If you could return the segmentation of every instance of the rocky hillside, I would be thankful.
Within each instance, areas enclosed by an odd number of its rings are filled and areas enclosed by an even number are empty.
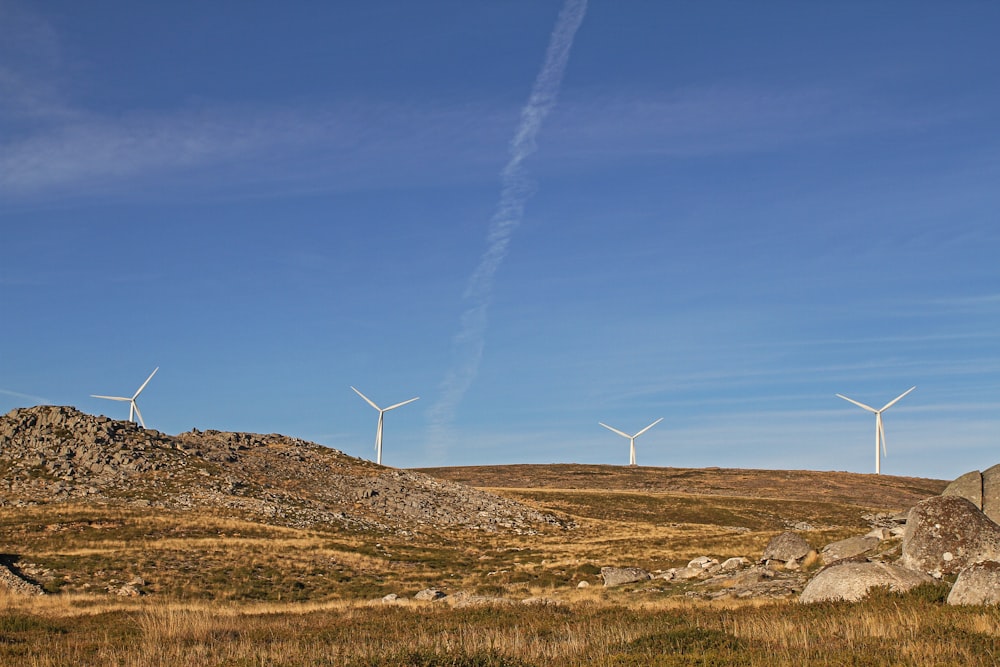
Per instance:
[[[85,414],[71,407],[39,406],[14,410],[0,418],[0,505],[28,505],[58,501],[122,502],[129,505],[175,508],[215,508],[228,514],[294,527],[327,524],[401,532],[452,528],[529,533],[546,526],[571,527],[569,521],[495,495],[418,473],[382,467],[326,447],[285,436],[196,430],[172,437],[131,423]]]

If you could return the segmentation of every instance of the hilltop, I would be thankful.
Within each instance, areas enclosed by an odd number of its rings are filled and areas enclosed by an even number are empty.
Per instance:
[[[14,410],[0,418],[0,505],[24,506],[55,502],[114,503],[133,507],[200,508],[269,524],[305,528],[320,525],[389,531],[453,528],[531,532],[543,526],[569,526],[570,522],[503,497],[419,473],[379,466],[324,446],[280,435],[194,430],[174,436],[140,428],[134,423],[85,414],[71,407],[41,406]]]
[[[712,468],[691,469],[662,467],[635,467],[583,464],[519,464],[506,465],[422,468],[414,469],[432,476],[479,488],[499,489],[537,489],[594,490],[699,496],[723,496],[737,498],[778,499],[789,501],[822,501],[888,508],[903,509],[931,495],[941,494],[947,484],[945,480],[842,472]]]

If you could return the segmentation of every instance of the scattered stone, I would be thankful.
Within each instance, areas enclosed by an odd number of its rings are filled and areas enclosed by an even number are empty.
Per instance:
[[[692,568],[697,567],[703,569],[708,569],[719,564],[719,560],[706,556],[700,556],[690,561],[687,567]]]
[[[1000,604],[1000,563],[993,561],[984,561],[973,565],[961,571],[952,587],[947,600],[948,605],[993,605]]]
[[[852,537],[832,543],[824,547],[820,555],[824,564],[829,564],[838,560],[858,556],[872,551],[878,546],[880,539],[874,536],[862,536],[860,537]]]
[[[434,588],[430,588],[419,591],[415,595],[413,599],[423,601],[432,601],[441,599],[446,597],[446,594],[438,589]]]
[[[797,534],[792,532],[785,532],[771,539],[763,553],[762,560],[767,561],[773,560],[785,563],[791,560],[798,560],[803,558],[811,551],[811,547],[806,540]]]
[[[682,580],[689,580],[704,577],[706,573],[704,568],[697,566],[692,567],[688,566],[689,567],[675,569],[673,572],[673,579]]]
[[[875,527],[863,537],[873,537],[880,541],[883,541],[892,538],[892,533],[889,529],[882,527]]]
[[[722,562],[719,567],[719,571],[726,573],[735,571],[749,565],[749,561],[742,557],[732,557]]]
[[[611,587],[650,580],[651,576],[649,572],[641,568],[633,567],[602,567],[601,572],[605,587]]]
[[[872,587],[887,587],[894,591],[904,592],[920,584],[933,581],[928,575],[891,564],[874,562],[846,562],[841,564],[836,564],[823,570],[808,582],[799,598],[801,603],[809,603],[833,600],[856,601],[866,596]]]
[[[391,593],[386,595],[381,598],[381,602],[386,603],[390,603],[395,602],[399,600],[399,596],[395,593]]]
[[[579,589],[586,588],[590,586],[589,582],[585,581],[580,581],[577,585],[578,590]]]
[[[902,552],[899,564],[910,569],[928,573],[938,578],[944,575],[956,574],[970,565],[981,561],[992,560],[1000,561],[1000,526],[989,519],[967,499],[956,495],[933,497],[920,502],[911,509],[903,537]]]
[[[135,586],[131,584],[125,584],[116,590],[115,594],[121,597],[138,597],[142,595],[141,591]]]
[[[0,587],[4,588],[8,591],[20,595],[35,596],[44,594],[43,588],[19,576],[5,566],[0,565]]]

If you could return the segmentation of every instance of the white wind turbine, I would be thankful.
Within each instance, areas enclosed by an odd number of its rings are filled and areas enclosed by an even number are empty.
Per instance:
[[[133,415],[137,416],[140,423],[145,430],[145,425],[140,411],[137,405],[136,400],[139,395],[144,389],[158,370],[157,366],[147,379],[141,385],[131,398],[123,397],[106,396],[96,395],[91,395],[91,397],[117,401],[126,401],[130,403],[129,421],[133,421]]]
[[[630,443],[630,466],[636,466],[635,443],[635,439],[647,431],[664,419],[660,418],[633,435],[628,434],[601,422],[598,423],[605,428],[625,438],[629,439]]]
[[[382,446],[382,438],[384,414],[389,411],[420,399],[416,397],[390,406],[386,408],[381,408],[361,392],[352,386],[351,389],[379,412],[375,446],[377,455],[377,463],[381,466]]]
[[[876,474],[880,474],[880,454],[887,454],[884,428],[882,418],[882,413],[915,389],[915,385],[879,409],[876,409],[840,394],[835,395],[876,415],[875,438],[875,470]]]

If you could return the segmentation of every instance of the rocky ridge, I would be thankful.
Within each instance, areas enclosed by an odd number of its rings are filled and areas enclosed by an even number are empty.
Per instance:
[[[0,505],[23,505],[62,501],[122,502],[132,505],[185,509],[197,507],[212,508],[274,524],[303,527],[325,524],[357,528],[405,532],[426,529],[462,529],[532,533],[544,527],[571,528],[573,522],[496,495],[415,472],[383,467],[317,444],[285,436],[198,430],[171,436],[127,422],[86,414],[68,406],[38,406],[14,410],[0,418]]]

